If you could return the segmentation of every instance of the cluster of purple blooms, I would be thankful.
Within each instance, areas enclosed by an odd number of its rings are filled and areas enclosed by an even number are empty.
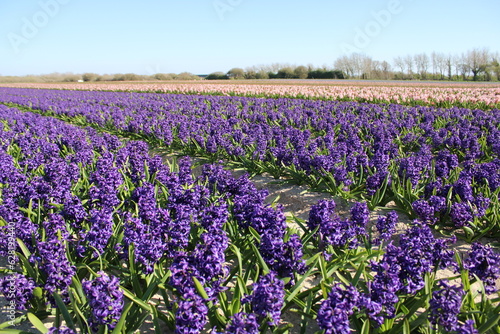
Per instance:
[[[351,333],[349,317],[354,314],[355,309],[357,306],[360,298],[360,294],[354,286],[346,286],[342,284],[338,284],[333,286],[326,299],[322,302],[318,312],[318,316],[317,318],[319,327],[325,331],[325,334],[342,334]]]
[[[434,291],[430,303],[429,310],[430,314],[429,319],[433,325],[439,325],[449,332],[457,330],[458,325],[458,321],[457,317],[460,311],[463,296],[465,293],[461,286],[453,286],[441,281],[441,289]]]
[[[120,283],[118,278],[114,276],[110,276],[103,271],[97,273],[99,276],[93,280],[86,280],[82,281],[82,287],[92,311],[92,318],[90,319],[90,325],[94,331],[97,331],[100,326],[107,326],[110,330],[114,329],[121,315],[124,304],[124,294],[119,287]]]
[[[483,245],[479,243],[472,243],[472,249],[468,257],[464,261],[464,267],[468,270],[471,277],[475,275],[485,284],[485,293],[491,294],[497,291],[496,282],[500,276],[500,254],[496,253],[491,247]]]
[[[259,325],[257,321],[257,317],[252,313],[248,314],[248,313],[241,312],[233,315],[230,321],[227,326],[225,333],[230,334],[259,334]]]
[[[335,213],[336,203],[332,200],[321,200],[311,207],[307,223],[308,227],[311,231],[317,230],[317,234],[320,240],[322,247],[329,245],[339,248],[347,247],[353,249],[357,248],[360,244],[363,238],[367,236],[367,224],[369,220],[369,211],[366,203],[360,202],[356,202],[351,209],[351,219],[342,219]]]
[[[283,281],[280,280],[275,272],[271,271],[270,273],[260,277],[259,281],[253,284],[253,289],[251,294],[243,298],[242,303],[248,303],[251,307],[252,311],[256,316],[259,323],[266,318],[270,326],[276,326],[281,318],[281,312],[284,302],[285,293]]]
[[[238,224],[244,231],[249,227],[255,229],[259,234],[261,238],[258,248],[267,265],[281,277],[290,277],[293,285],[294,273],[302,274],[306,271],[305,261],[303,257],[302,243],[298,235],[292,235],[285,242],[286,228],[286,220],[282,207],[274,208],[264,202],[267,195],[267,190],[257,190],[254,184],[245,176],[236,179],[232,177],[229,171],[225,170],[220,166],[206,166],[201,177],[206,179],[210,187],[216,188],[222,194],[231,198],[234,204],[232,213]]]
[[[429,321],[437,328],[442,327],[447,332],[455,332],[459,334],[478,334],[479,332],[475,325],[475,321],[471,319],[466,320],[461,326],[458,321],[458,316],[460,312],[462,302],[462,298],[465,292],[461,286],[454,286],[449,284],[445,281],[440,282],[441,289],[437,290],[432,293],[432,297],[430,301],[429,312]]]
[[[7,301],[15,303],[15,309],[21,311],[26,310],[29,302],[33,296],[33,290],[35,289],[36,285],[33,279],[17,273],[15,273],[0,278],[0,293],[5,297]]]
[[[52,327],[48,329],[47,333],[50,334],[77,334],[75,331],[65,326],[62,326],[58,328],[56,327]]]

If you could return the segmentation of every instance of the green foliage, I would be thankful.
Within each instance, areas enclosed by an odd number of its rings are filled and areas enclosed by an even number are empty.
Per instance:
[[[228,80],[229,78],[229,76],[228,75],[223,73],[224,72],[215,72],[210,74],[206,77],[204,78],[207,80]]]

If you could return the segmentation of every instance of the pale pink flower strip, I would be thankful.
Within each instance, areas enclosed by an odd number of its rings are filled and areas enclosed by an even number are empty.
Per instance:
[[[500,104],[500,87],[496,85],[484,85],[473,87],[467,87],[463,84],[450,84],[446,87],[436,87],[427,83],[423,84],[414,83],[401,86],[388,82],[386,87],[379,84],[369,86],[356,83],[349,85],[348,82],[332,85],[310,84],[260,84],[252,82],[248,84],[199,82],[187,83],[140,83],[125,82],[121,83],[29,83],[1,84],[1,86],[54,89],[91,90],[153,91],[210,94],[214,93],[226,95],[236,94],[243,95],[283,96],[296,97],[302,96],[310,98],[345,99],[351,100],[358,99],[376,102],[380,101],[409,104],[417,101],[428,104],[445,102],[474,103],[483,103],[489,106],[494,106]]]

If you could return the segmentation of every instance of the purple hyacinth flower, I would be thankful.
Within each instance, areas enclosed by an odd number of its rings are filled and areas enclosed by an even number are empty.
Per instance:
[[[63,326],[62,326],[58,328],[56,327],[52,327],[48,330],[47,334],[77,334],[75,331],[67,327]]]
[[[378,238],[375,240],[375,244],[379,244],[383,241],[388,241],[396,231],[396,226],[398,222],[398,216],[395,211],[391,211],[385,216],[380,216],[377,221],[376,226],[377,230],[380,234]]]
[[[469,253],[469,257],[464,260],[464,267],[469,270],[470,276],[475,275],[484,283],[486,293],[490,294],[496,292],[496,281],[500,276],[500,255],[494,252],[492,248],[478,243],[472,243],[472,249]]]
[[[251,313],[249,314],[242,312],[233,315],[230,321],[227,326],[225,333],[230,334],[259,334],[259,325],[257,321],[257,317]]]
[[[110,276],[104,272],[102,271],[97,273],[99,276],[93,280],[83,280],[82,283],[83,290],[88,300],[92,313],[92,317],[90,320],[90,324],[93,330],[97,331],[100,326],[106,326],[110,329],[113,329],[116,325],[121,315],[124,304],[124,295],[120,287],[119,279],[114,276]]]
[[[475,326],[475,321],[471,319],[467,319],[464,324],[457,329],[457,334],[479,334],[479,333],[478,329]]]
[[[463,202],[459,202],[461,203],[454,203],[451,208],[450,215],[451,220],[453,224],[457,227],[462,227],[473,221],[474,218],[470,207],[467,203]]]
[[[432,292],[432,297],[430,301],[429,312],[429,319],[433,325],[438,325],[443,327],[447,331],[455,331],[458,327],[458,315],[460,311],[463,296],[465,293],[461,286],[453,286],[449,285],[444,281],[440,282],[442,289]]]
[[[338,284],[333,286],[326,299],[322,303],[318,312],[317,320],[319,327],[325,331],[325,334],[350,333],[349,317],[353,314],[359,298],[359,293],[354,286],[346,286],[342,284]]]
[[[192,291],[189,291],[184,294],[182,298],[178,303],[178,308],[175,315],[175,334],[194,334],[201,333],[207,322],[208,309],[203,298]]]
[[[245,297],[242,301],[251,305],[253,312],[257,315],[259,322],[264,319],[268,319],[268,324],[272,326],[277,325],[281,317],[281,310],[284,304],[284,298],[285,294],[284,289],[284,283],[277,276],[275,272],[272,271],[266,275],[261,277],[259,281],[253,284],[253,290],[251,295]]]
[[[30,278],[18,273],[14,273],[0,278],[0,291],[7,301],[11,303],[15,303],[16,310],[23,311],[27,309],[26,306],[30,300],[33,296],[33,291],[35,288],[35,282]]]

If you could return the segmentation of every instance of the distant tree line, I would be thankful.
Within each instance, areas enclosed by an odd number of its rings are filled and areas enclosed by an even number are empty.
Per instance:
[[[221,80],[270,79],[360,79],[383,80],[425,80],[484,81],[500,81],[500,56],[498,52],[491,52],[484,48],[475,48],[460,54],[449,54],[434,52],[430,54],[424,53],[395,57],[392,62],[375,60],[370,56],[359,53],[354,53],[337,58],[333,63],[333,67],[323,66],[319,68],[312,65],[295,65],[276,63],[269,65],[261,65],[244,68],[233,68],[226,72],[216,72],[206,75],[197,75],[186,72],[177,74],[173,73],[159,73],[152,75],[141,75],[132,73],[118,74],[107,74],[85,73],[81,74],[65,73],[56,73],[44,75],[12,76],[0,76],[0,82],[65,82],[124,81],[158,81],[181,80]]]
[[[344,79],[344,75],[342,71],[328,68],[325,66],[322,68],[316,68],[312,65],[304,66],[294,66],[276,63],[271,65],[262,65],[249,67],[245,69],[239,68],[232,68],[227,73],[221,72],[213,72],[204,78],[208,80],[223,80],[234,79],[238,80],[245,79]]]
[[[245,69],[239,68],[232,68],[227,73],[221,72],[212,73],[205,78],[210,80],[235,79],[361,79],[384,80],[445,80],[500,81],[500,57],[498,52],[493,53],[484,48],[477,48],[458,55],[454,55],[435,52],[430,54],[422,53],[414,55],[398,56],[394,58],[392,62],[375,60],[368,55],[357,53],[341,56],[334,61],[333,68],[326,67],[316,68],[312,65],[304,66],[294,66],[276,63],[271,65],[263,65],[250,67]]]
[[[374,60],[369,56],[357,53],[340,57],[334,61],[334,67],[344,73],[345,77],[349,78],[364,79],[379,79],[388,80],[392,79],[401,80],[445,80],[500,81],[500,57],[498,52],[491,52],[484,48],[476,48],[457,55],[434,52],[430,54],[422,53],[414,55],[398,56],[394,58],[391,64],[386,61],[380,61]]]

